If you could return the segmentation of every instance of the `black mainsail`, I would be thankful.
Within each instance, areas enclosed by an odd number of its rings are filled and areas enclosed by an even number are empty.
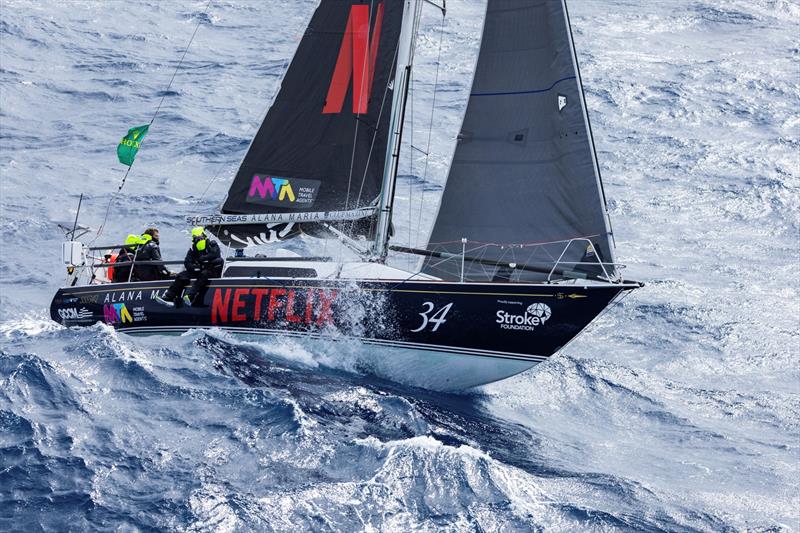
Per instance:
[[[470,281],[515,278],[530,280],[541,279],[547,275],[533,272],[537,267],[546,272],[562,254],[560,268],[597,275],[603,271],[596,265],[598,258],[607,263],[614,263],[614,248],[564,0],[488,0],[481,46],[468,105],[438,213],[427,248],[448,254],[461,254],[463,245],[467,254],[483,260],[465,264],[463,278]],[[460,262],[428,258],[422,270],[445,279],[459,279],[462,274]],[[513,271],[499,266],[486,266],[495,260],[533,267]],[[612,264],[605,265],[610,277],[617,276]]]
[[[237,245],[256,244],[293,235],[298,226],[312,230],[317,222],[366,219],[374,214],[383,176],[392,97],[391,87],[403,14],[403,3],[391,0],[322,0],[312,17],[282,82],[281,87],[238,170],[222,208],[222,217],[195,218],[195,222],[206,222],[222,240]],[[364,232],[370,224],[346,224],[354,232]],[[240,225],[247,220],[258,224]]]

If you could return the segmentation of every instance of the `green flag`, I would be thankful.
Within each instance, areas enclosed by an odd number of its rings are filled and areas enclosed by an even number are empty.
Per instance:
[[[123,164],[131,166],[139,149],[140,145],[147,133],[149,128],[149,124],[131,128],[128,131],[127,135],[122,138],[117,148],[117,153],[119,161]]]

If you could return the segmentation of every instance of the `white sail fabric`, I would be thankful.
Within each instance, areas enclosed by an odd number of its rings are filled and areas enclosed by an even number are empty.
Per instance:
[[[466,255],[549,270],[571,239],[588,239],[573,241],[562,258],[559,268],[601,274],[602,270],[587,263],[597,261],[595,254],[586,254],[589,240],[604,263],[614,263],[613,244],[566,11],[563,0],[488,0],[481,47],[468,106],[439,210],[427,249],[459,254],[462,250],[462,238],[467,238]],[[500,269],[466,261],[464,276],[467,280],[503,279],[509,275],[528,280],[544,277],[530,271]],[[449,279],[461,277],[461,262],[430,259],[423,265],[426,272]],[[609,275],[615,275],[612,265],[606,265]]]

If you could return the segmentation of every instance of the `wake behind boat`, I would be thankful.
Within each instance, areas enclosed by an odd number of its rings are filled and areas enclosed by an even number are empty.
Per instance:
[[[192,329],[217,328],[244,338],[290,337],[319,349],[353,347],[363,368],[393,380],[439,390],[458,390],[502,379],[525,370],[561,350],[622,293],[641,285],[623,280],[615,251],[566,10],[563,0],[489,0],[471,94],[436,221],[427,245],[420,249],[391,243],[391,223],[404,121],[420,13],[425,0],[371,2],[322,0],[305,32],[276,97],[239,168],[220,213],[189,215],[186,222],[203,227],[228,248],[221,275],[201,290],[191,305],[168,307],[159,304],[170,281],[110,283],[104,258],[110,247],[88,247],[73,239],[63,245],[68,274],[66,286],[58,291],[50,307],[53,319],[70,326],[105,322],[128,334],[178,334]],[[242,257],[244,248],[274,248],[300,234],[341,241],[359,258],[354,261],[315,257]],[[418,269],[401,269],[389,265],[390,252],[420,257]],[[134,260],[134,267],[166,264]]]

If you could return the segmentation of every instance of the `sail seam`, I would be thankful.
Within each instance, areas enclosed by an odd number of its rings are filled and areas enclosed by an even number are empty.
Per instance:
[[[551,90],[558,84],[565,81],[571,80],[575,80],[577,76],[569,76],[555,81],[552,85],[547,88],[539,89],[535,89],[520,91],[498,92],[475,93],[471,93],[470,96],[501,96],[514,95],[531,94],[547,92]]]

